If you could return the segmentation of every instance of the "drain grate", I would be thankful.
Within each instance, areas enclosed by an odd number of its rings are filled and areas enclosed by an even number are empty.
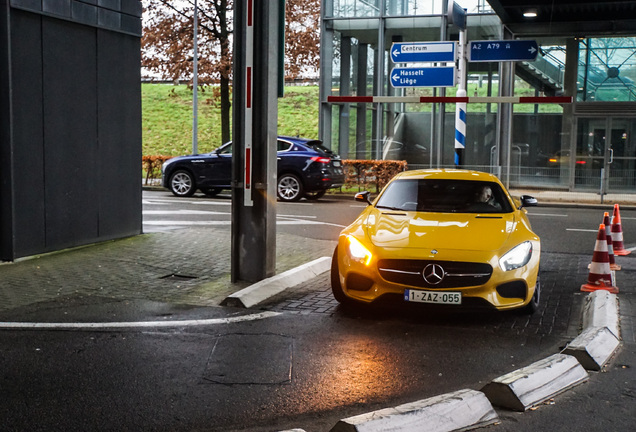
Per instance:
[[[160,277],[159,279],[165,280],[186,281],[199,278],[197,276],[185,275],[173,273]]]

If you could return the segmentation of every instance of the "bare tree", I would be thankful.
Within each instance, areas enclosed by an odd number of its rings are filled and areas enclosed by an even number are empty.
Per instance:
[[[158,75],[163,79],[178,80],[187,78],[192,86],[193,35],[194,0],[143,0],[144,10],[144,31],[142,39],[142,66]],[[219,89],[223,143],[231,139],[230,115],[231,105],[230,84],[232,77],[232,59],[231,42],[233,27],[232,0],[198,0],[199,15],[198,44],[198,81],[201,86],[219,83]],[[320,19],[320,0],[286,0],[286,18],[285,75],[288,80],[301,76],[315,75],[319,67]]]
[[[192,85],[193,59],[193,30],[194,4],[193,0],[144,0],[144,31],[142,39],[142,66],[166,79],[177,81],[186,77]],[[231,138],[230,108],[231,110],[230,88],[232,65],[232,53],[230,49],[230,39],[232,35],[232,23],[231,0],[198,0],[198,81],[201,86],[219,83],[222,137],[223,142],[228,142]]]

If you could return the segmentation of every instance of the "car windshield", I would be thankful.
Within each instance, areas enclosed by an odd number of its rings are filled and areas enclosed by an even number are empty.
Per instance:
[[[231,155],[232,153],[232,142],[229,142],[218,148],[213,152],[214,154],[214,152],[218,154]]]
[[[376,204],[376,208],[407,211],[467,213],[507,213],[513,211],[510,203],[500,185],[494,182],[463,180],[419,179],[404,179],[391,182],[381,196]]]

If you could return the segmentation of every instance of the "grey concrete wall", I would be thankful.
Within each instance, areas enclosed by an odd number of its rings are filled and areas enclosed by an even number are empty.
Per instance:
[[[135,0],[0,0],[0,90],[0,139],[0,259],[7,260],[141,233],[141,116],[140,61],[141,3]]]

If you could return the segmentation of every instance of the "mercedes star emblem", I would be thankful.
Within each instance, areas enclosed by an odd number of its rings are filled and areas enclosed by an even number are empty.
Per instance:
[[[437,285],[443,280],[445,276],[445,272],[442,266],[438,264],[428,264],[424,269],[422,273],[423,279],[428,283],[432,285]]]

